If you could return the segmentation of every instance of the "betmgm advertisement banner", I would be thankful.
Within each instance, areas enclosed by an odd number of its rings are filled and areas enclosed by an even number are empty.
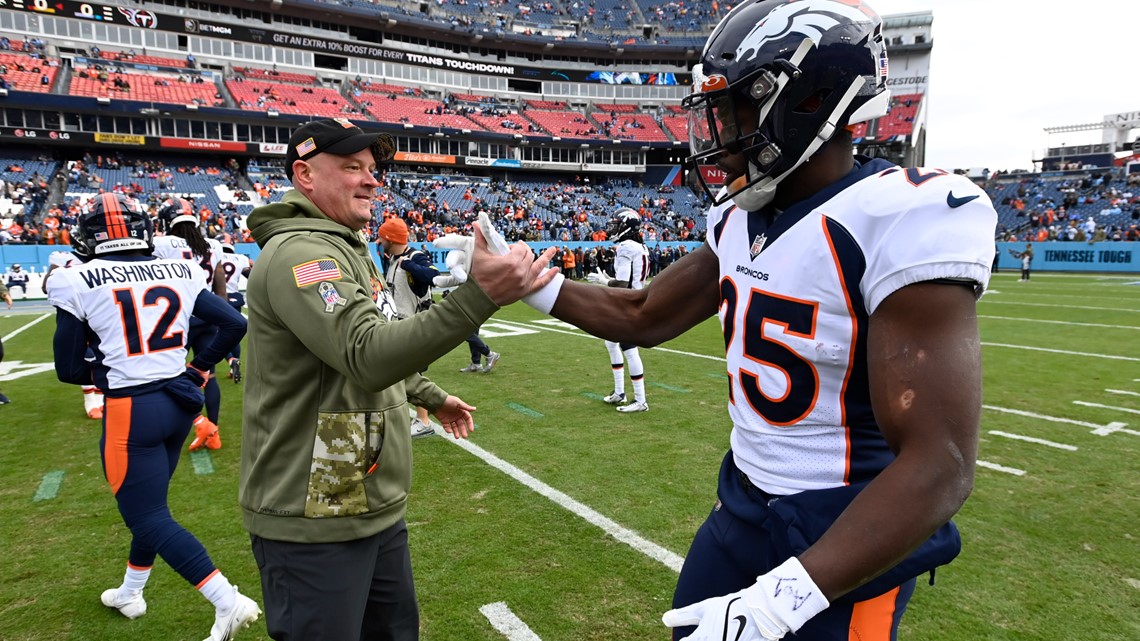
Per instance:
[[[1098,272],[1140,273],[1140,242],[1103,242],[1091,243],[1075,242],[1044,242],[1031,244],[1032,256],[1030,267],[1031,271]],[[1028,242],[997,242],[997,266],[999,270],[1019,272],[1022,264],[1021,255],[1025,252]]]

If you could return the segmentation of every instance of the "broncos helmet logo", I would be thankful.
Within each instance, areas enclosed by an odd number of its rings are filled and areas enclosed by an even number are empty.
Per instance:
[[[860,8],[838,0],[802,0],[776,8],[754,27],[742,41],[737,49],[735,59],[739,61],[750,61],[756,58],[763,47],[768,43],[782,39],[792,33],[798,33],[816,43],[820,42],[824,33],[841,23],[834,14],[842,16],[853,22],[868,22],[869,18]]]

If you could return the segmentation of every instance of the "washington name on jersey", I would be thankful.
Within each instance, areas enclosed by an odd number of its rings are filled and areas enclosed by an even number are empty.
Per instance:
[[[111,390],[127,388],[172,378],[185,371],[187,351],[185,345],[191,317],[198,296],[206,287],[204,272],[184,260],[112,260],[97,259],[54,272],[47,285],[49,302],[86,323],[94,335],[89,344],[96,357],[94,368],[97,384]]]
[[[730,442],[737,466],[761,489],[778,496],[870,480],[894,460],[872,410],[867,368],[867,321],[886,297],[908,284],[936,280],[966,284],[980,296],[989,280],[997,215],[986,194],[966,178],[933,169],[903,169],[881,160],[867,160],[828,188],[774,216],[765,211],[748,214],[728,202],[709,211],[708,240],[720,263],[720,310],[730,387],[728,411],[734,423]]]

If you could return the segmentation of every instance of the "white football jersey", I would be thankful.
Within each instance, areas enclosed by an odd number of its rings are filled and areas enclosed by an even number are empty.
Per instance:
[[[997,215],[987,195],[968,179],[939,170],[903,169],[877,159],[861,166],[838,183],[774,217],[737,210],[730,201],[708,212],[708,242],[720,261],[721,318],[725,339],[730,392],[728,409],[733,423],[731,445],[736,464],[760,488],[776,496],[840,486],[873,478],[893,459],[872,411],[866,361],[868,319],[887,296],[908,284],[938,279],[962,280],[973,285],[979,297],[989,280]]]
[[[629,284],[632,289],[639,290],[644,288],[649,266],[649,253],[645,245],[634,240],[627,239],[617,243],[614,262],[615,279]]]
[[[251,263],[249,257],[243,254],[233,253],[222,253],[222,260],[223,269],[226,275],[226,279],[227,293],[239,293],[239,287],[243,272],[250,267]]]
[[[71,251],[53,251],[49,256],[49,265],[64,268],[82,263]]]
[[[161,259],[138,261],[97,259],[54,272],[47,286],[49,303],[70,313],[88,325],[97,337],[90,346],[96,355],[96,372],[105,376],[109,389],[120,389],[171,378],[182,373],[186,366],[186,341],[194,305],[200,292],[207,288],[203,271],[184,260]]]
[[[172,235],[154,237],[155,248],[154,253],[155,257],[170,259],[185,259],[195,261],[206,273],[206,281],[208,285],[212,284],[216,267],[221,263],[223,254],[222,246],[218,241],[211,239],[206,239],[210,249],[207,256],[202,258],[196,257],[186,241],[182,238]]]

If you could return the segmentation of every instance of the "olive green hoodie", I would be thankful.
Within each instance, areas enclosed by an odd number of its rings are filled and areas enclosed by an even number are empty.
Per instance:
[[[248,219],[249,229],[262,249],[247,285],[249,316],[239,497],[246,527],[252,534],[269,539],[296,542],[336,542],[366,537],[386,529],[403,517],[411,478],[410,420],[407,401],[435,410],[448,395],[418,372],[459,344],[499,309],[473,281],[463,284],[442,303],[403,321],[390,320],[394,307],[362,236],[324,216],[302,193],[292,189],[281,202],[257,208]]]

